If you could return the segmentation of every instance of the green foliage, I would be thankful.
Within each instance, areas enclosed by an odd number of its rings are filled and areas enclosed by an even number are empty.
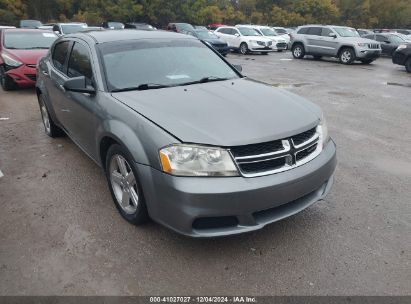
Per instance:
[[[280,26],[295,26],[308,23],[322,23],[326,24],[335,23],[358,27],[383,27],[404,28],[411,27],[411,0],[171,0],[167,1],[161,0],[0,0],[0,25],[16,25],[20,19],[28,18],[41,20],[45,22],[60,21],[83,21],[93,25],[99,25],[103,20],[147,22],[159,26],[163,26],[172,21],[203,25],[213,23],[235,24],[240,23],[269,24]]]

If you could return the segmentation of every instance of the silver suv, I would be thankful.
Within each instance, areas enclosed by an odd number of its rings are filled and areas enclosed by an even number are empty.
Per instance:
[[[352,64],[356,59],[365,64],[369,64],[379,57],[381,53],[381,47],[379,43],[373,40],[362,38],[354,28],[328,25],[306,25],[298,28],[291,41],[291,48],[294,58],[301,59],[306,55],[312,55],[315,59],[319,59],[323,56],[339,58],[340,62],[344,64]]]

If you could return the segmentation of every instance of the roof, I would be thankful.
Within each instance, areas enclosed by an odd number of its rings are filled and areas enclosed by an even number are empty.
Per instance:
[[[40,29],[24,28],[3,28],[2,30],[9,32],[39,32],[54,33],[49,30],[44,29]]]
[[[178,33],[159,30],[157,31],[148,31],[132,29],[126,29],[122,30],[105,30],[73,33],[75,34],[64,35],[68,38],[73,37],[77,37],[81,38],[83,36],[91,37],[96,43],[104,43],[108,42],[129,40],[148,39],[171,39],[169,38],[178,39],[196,39],[194,37]]]

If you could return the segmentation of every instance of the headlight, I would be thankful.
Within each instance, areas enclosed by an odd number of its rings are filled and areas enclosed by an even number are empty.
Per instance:
[[[160,150],[160,161],[164,172],[174,175],[181,176],[239,176],[238,171],[228,151],[224,149],[203,146],[184,144],[176,144],[164,148]]]
[[[325,117],[323,115],[319,126],[320,128],[320,135],[322,140],[323,146],[324,147],[328,142],[330,138],[328,133],[328,129]]]
[[[261,46],[265,46],[265,42],[261,41],[257,41],[257,44]]]
[[[363,47],[368,47],[368,43],[358,43],[358,46]]]
[[[18,67],[22,65],[23,63],[15,59],[14,59],[8,55],[3,53],[1,56],[5,64],[12,67]]]
[[[398,46],[397,50],[399,50],[407,48],[407,45],[406,44],[402,44]]]

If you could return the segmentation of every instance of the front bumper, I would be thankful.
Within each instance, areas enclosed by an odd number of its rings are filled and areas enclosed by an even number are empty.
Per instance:
[[[6,69],[6,75],[7,75],[12,78],[15,83],[20,87],[30,87],[34,86],[36,82],[37,74],[35,66],[21,65],[23,66],[21,66],[17,68]]]
[[[358,59],[376,59],[380,57],[381,55],[381,49],[363,49],[356,51],[357,60]]]
[[[161,172],[149,166],[137,164],[149,213],[152,219],[184,235],[195,237],[212,237],[228,235],[257,230],[268,224],[298,213],[317,201],[325,197],[330,190],[333,182],[333,175],[336,165],[336,148],[334,143],[331,139],[320,155],[305,165],[281,173],[254,178],[234,177],[207,178],[189,177],[176,177]]]

